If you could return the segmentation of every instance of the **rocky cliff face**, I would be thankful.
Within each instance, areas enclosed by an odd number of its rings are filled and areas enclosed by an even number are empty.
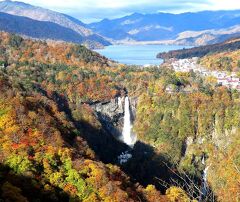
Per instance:
[[[124,97],[117,97],[107,102],[103,102],[95,103],[90,105],[95,111],[97,117],[98,117],[104,128],[106,130],[111,134],[117,139],[120,139],[122,132],[124,120]],[[131,117],[131,121],[134,122],[136,116],[137,98],[135,97],[131,97],[130,99],[129,97],[130,105]]]

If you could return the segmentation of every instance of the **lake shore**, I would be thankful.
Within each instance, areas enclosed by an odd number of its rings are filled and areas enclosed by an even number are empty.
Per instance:
[[[163,60],[156,57],[159,52],[164,52],[172,50],[177,50],[181,49],[186,48],[186,46],[168,45],[158,45],[156,44],[154,45],[138,44],[136,45],[133,44],[129,45],[113,45],[105,47],[105,49],[97,50],[95,50],[95,51],[108,58],[122,64],[131,65],[138,65],[142,66],[151,65],[159,65],[163,63]]]

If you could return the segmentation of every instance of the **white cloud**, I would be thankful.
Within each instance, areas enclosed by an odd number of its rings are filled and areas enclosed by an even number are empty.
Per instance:
[[[46,6],[50,8],[65,9],[79,9],[81,10],[85,8],[113,9],[117,9],[129,7],[137,5],[140,5],[148,3],[154,3],[158,1],[154,0],[150,0],[150,1],[145,0],[141,0],[133,2],[129,2],[129,0],[115,0],[117,1],[111,0],[23,0],[24,2],[41,6]]]
[[[150,13],[159,11],[166,12],[172,12],[177,13],[189,11],[196,12],[194,11],[207,10],[232,9],[240,9],[240,0],[170,0],[166,1],[162,0],[21,0],[27,3],[51,9],[57,11],[72,15],[82,20],[91,19],[113,18],[121,16],[135,12]]]
[[[66,9],[64,8],[81,9],[88,8],[111,9],[118,9],[135,7],[144,6],[144,5],[149,6],[149,5],[159,7],[174,7],[175,4],[177,6],[182,5],[183,9],[184,7],[185,6],[201,6],[207,8],[207,7],[212,10],[221,9],[240,9],[240,1],[236,0],[194,0],[190,1],[184,0],[170,0],[166,1],[156,0],[131,0],[133,1],[127,0],[22,0],[25,2],[31,3],[44,6],[55,8],[59,8]]]
[[[238,0],[210,0],[210,1],[213,6],[212,5],[212,10],[221,10],[236,9],[240,9],[240,1]]]

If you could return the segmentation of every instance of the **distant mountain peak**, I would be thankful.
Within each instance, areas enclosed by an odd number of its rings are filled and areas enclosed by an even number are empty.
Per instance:
[[[32,5],[24,2],[17,1],[7,0],[3,0],[5,1],[1,1],[0,3],[4,3],[10,5],[27,6],[30,7],[36,7]]]
[[[119,42],[129,39],[136,41],[160,41],[163,43],[169,43],[169,40],[173,41],[177,39],[180,34],[185,32],[200,32],[208,30],[215,30],[228,29],[236,25],[239,25],[240,19],[240,10],[225,10],[223,11],[210,11],[190,12],[175,14],[160,12],[148,14],[134,13],[130,15],[115,19],[108,20],[104,20],[99,22],[90,24],[88,27],[92,29],[96,32],[110,39],[115,40]],[[220,34],[212,36],[212,34],[210,34],[212,38],[219,38]],[[204,43],[207,42],[207,37],[202,37]],[[229,33],[234,35],[236,33]],[[227,36],[226,31],[224,34]]]
[[[131,14],[131,16],[140,17],[138,16],[143,16],[143,14],[137,12],[133,12],[135,13]]]
[[[29,4],[23,2],[17,1],[10,1],[6,0],[4,1],[0,1],[0,12],[5,13],[12,15],[30,18],[30,19],[45,22],[49,22],[54,23],[60,26],[71,30],[77,33],[81,37],[85,38],[89,41],[94,43],[105,44],[103,45],[110,44],[110,43],[105,39],[99,35],[95,34],[91,29],[87,28],[85,24],[79,20],[67,15],[47,9]]]

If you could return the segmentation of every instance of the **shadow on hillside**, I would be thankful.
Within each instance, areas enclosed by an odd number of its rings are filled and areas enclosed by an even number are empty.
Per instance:
[[[117,161],[117,157],[123,152],[129,149],[129,147],[123,143],[115,139],[111,134],[106,132],[104,129],[100,130],[93,128],[89,123],[85,122],[79,122],[81,123],[76,123],[82,126],[78,129],[83,132],[81,136],[88,142],[88,144],[92,150],[93,149],[96,154],[99,158],[99,159],[105,163],[116,163]]]
[[[181,175],[175,168],[165,157],[160,154],[157,154],[152,146],[146,144],[138,141],[135,145],[133,149],[129,147],[123,143],[117,140],[108,132],[104,128],[100,129],[97,129],[87,122],[74,120],[70,107],[66,98],[54,92],[51,98],[48,97],[45,91],[41,89],[43,94],[57,103],[59,111],[63,111],[78,130],[80,133],[82,138],[86,140],[89,146],[95,153],[102,162],[106,163],[110,163],[119,165],[124,171],[124,172],[130,176],[130,180],[134,183],[139,183],[144,186],[151,184],[155,185],[157,189],[164,193],[169,186],[177,182],[175,185],[179,185],[183,188],[185,188],[186,183],[190,183],[186,177]],[[121,165],[117,162],[117,158],[121,153],[129,150],[133,157],[125,164]],[[201,187],[202,180],[194,176],[190,179],[193,179],[196,187]],[[63,137],[70,145],[74,145],[75,136],[74,135],[70,137]],[[210,201],[202,199],[201,201]]]
[[[83,138],[85,138],[90,146],[104,163],[111,163],[120,166],[123,171],[129,176],[132,183],[138,183],[145,187],[150,184],[153,184],[160,191],[164,194],[169,187],[174,185],[180,187],[185,190],[189,189],[189,187],[192,187],[188,193],[191,194],[197,199],[202,202],[212,202],[211,198],[215,198],[210,188],[209,189],[207,197],[201,197],[200,191],[202,184],[202,179],[195,176],[186,176],[179,173],[174,165],[169,162],[167,158],[160,154],[157,154],[152,146],[138,141],[135,145],[133,149],[122,143],[118,141],[110,135],[101,130],[97,130],[87,123],[81,122],[81,130],[83,130]],[[132,155],[132,157],[126,164],[120,165],[116,158],[124,151],[129,151]],[[196,193],[189,193],[193,191]]]
[[[133,157],[128,161],[128,163],[122,165],[123,170],[134,180],[145,186],[149,184],[154,184],[157,188],[163,192],[166,190],[166,187],[162,186],[162,183],[159,182],[158,178],[165,182],[169,182],[169,179],[173,176],[169,170],[169,168],[164,163],[168,163],[169,167],[173,166],[167,161],[167,159],[162,156],[156,154],[152,146],[146,144],[139,141],[135,144],[135,145],[131,153],[132,153]]]
[[[1,164],[0,165],[0,201],[18,201],[22,202],[29,201],[37,201],[60,202],[67,202],[70,200],[70,196],[65,192],[61,189],[56,187],[51,187],[51,189],[46,189],[48,182],[45,182],[45,189],[44,187],[36,178],[23,176],[15,174],[13,172],[10,168]]]
[[[124,151],[128,150],[128,146],[115,139],[105,128],[104,126],[100,129],[94,128],[92,125],[85,121],[76,121],[73,117],[72,112],[69,106],[68,100],[64,97],[59,95],[55,92],[54,91],[53,97],[54,101],[58,104],[59,111],[64,111],[68,118],[80,132],[81,136],[82,137],[86,140],[89,146],[95,153],[99,158],[99,159],[105,163],[113,163],[117,157],[119,155]]]
[[[199,177],[179,173],[175,166],[168,161],[163,155],[156,153],[153,147],[149,145],[142,142],[138,141],[131,152],[132,153],[132,157],[126,164],[120,165],[123,171],[130,176],[131,180],[136,183],[139,183],[144,186],[151,184],[155,185],[155,187],[163,193],[165,193],[166,189],[172,186],[176,186],[180,187],[186,191],[189,195],[194,196],[194,198],[202,202],[212,202],[216,198],[213,193],[209,186],[207,191],[206,196],[201,195],[201,188],[203,181]]]
[[[116,162],[117,156],[119,156],[122,152],[127,150],[128,146],[115,139],[111,134],[104,129],[104,127],[101,129],[97,129],[95,128],[90,124],[84,121],[76,121],[73,116],[68,101],[65,97],[60,95],[56,92],[52,92],[50,97],[46,91],[39,86],[35,86],[38,92],[39,92],[43,95],[52,100],[57,104],[59,113],[60,112],[64,112],[66,115],[69,121],[73,123],[80,133],[81,137],[85,139],[87,142],[89,146],[95,153],[99,159],[105,163],[111,163]],[[65,137],[62,138],[68,143],[73,146],[75,138],[74,134],[71,134],[71,136]],[[48,109],[49,113],[51,113],[50,109],[49,111]],[[51,115],[54,117],[54,114]],[[56,121],[58,121],[57,118]]]

